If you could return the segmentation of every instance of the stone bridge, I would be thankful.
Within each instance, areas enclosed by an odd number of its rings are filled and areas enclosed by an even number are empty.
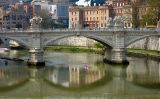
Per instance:
[[[107,28],[109,29],[91,29],[93,30],[85,29],[76,29],[52,30],[37,30],[17,31],[0,31],[0,38],[4,38],[8,39],[13,40],[27,47],[29,51],[29,56],[28,63],[34,65],[40,65],[40,64],[44,65],[43,55],[44,49],[49,43],[63,38],[74,36],[82,36],[88,38],[93,39],[105,45],[105,54],[104,59],[114,63],[125,63],[127,62],[126,57],[126,47],[131,44],[141,39],[152,36],[160,36],[160,32],[157,28],[157,30],[141,29],[111,29]]]

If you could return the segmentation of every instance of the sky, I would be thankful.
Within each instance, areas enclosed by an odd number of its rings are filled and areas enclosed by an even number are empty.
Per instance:
[[[86,0],[80,0],[76,3],[79,5],[82,5],[87,6],[87,2],[83,2]]]

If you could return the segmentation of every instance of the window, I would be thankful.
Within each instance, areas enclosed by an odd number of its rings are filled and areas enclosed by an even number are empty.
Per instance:
[[[95,21],[95,17],[93,17],[93,21]]]
[[[103,24],[101,24],[101,27],[103,27]]]
[[[90,21],[92,21],[92,17],[90,17]]]
[[[130,23],[128,23],[128,27],[130,27]]]
[[[99,19],[97,16],[97,21]]]
[[[103,20],[103,16],[102,15],[101,20]]]
[[[127,27],[127,23],[125,23],[125,27]]]

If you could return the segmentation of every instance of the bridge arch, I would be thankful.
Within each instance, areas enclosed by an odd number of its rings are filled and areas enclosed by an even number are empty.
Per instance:
[[[30,47],[28,43],[23,41],[24,40],[18,39],[17,39],[14,37],[1,37],[0,35],[0,38],[3,38],[15,41],[22,45],[24,45],[28,50]]]
[[[58,40],[69,37],[75,36],[79,37],[79,36],[88,38],[94,40],[103,44],[103,45],[107,45],[111,47],[112,49],[112,45],[111,41],[101,38],[97,36],[91,35],[79,35],[73,34],[71,35],[66,35],[58,36],[45,42],[43,45],[43,48],[45,48],[48,44],[57,40]]]
[[[137,41],[141,40],[145,38],[150,37],[159,36],[157,35],[144,35],[146,36],[141,36],[133,39],[126,43],[125,46],[126,47],[127,47],[132,44],[136,42]]]

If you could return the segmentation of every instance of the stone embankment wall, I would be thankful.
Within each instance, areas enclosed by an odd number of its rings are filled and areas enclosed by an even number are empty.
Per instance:
[[[72,37],[64,38],[50,43],[49,45],[63,46],[86,46],[90,47],[94,45],[93,44],[97,41],[84,37],[75,37],[77,36],[73,37],[75,36]]]
[[[65,46],[90,46],[88,47],[93,46],[93,44],[97,41],[88,38],[82,37],[69,37],[67,38],[61,39],[54,42],[50,43],[50,45],[55,45],[60,46],[58,45]],[[144,49],[147,50],[156,50],[160,51],[160,38],[158,37],[151,37],[147,38],[137,41],[134,43],[128,46],[128,48]]]
[[[128,46],[128,48],[134,48],[139,49],[152,50],[156,50],[160,51],[160,38],[158,37],[150,37],[137,41],[134,43]]]

